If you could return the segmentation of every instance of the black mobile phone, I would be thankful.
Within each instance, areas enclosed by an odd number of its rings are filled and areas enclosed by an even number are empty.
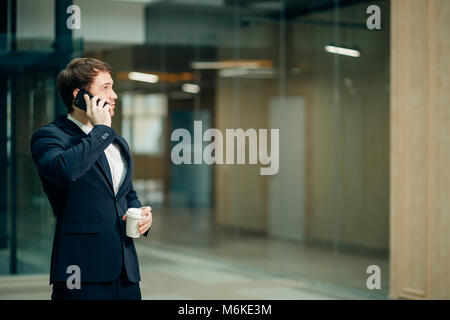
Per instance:
[[[80,89],[76,96],[74,100],[74,106],[75,106],[85,111],[87,111],[86,103],[84,98],[84,94],[87,94],[92,100],[93,96],[91,94],[86,91],[82,89]]]

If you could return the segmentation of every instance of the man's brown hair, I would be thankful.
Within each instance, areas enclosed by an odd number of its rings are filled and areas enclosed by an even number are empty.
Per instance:
[[[65,69],[60,72],[57,78],[57,84],[58,92],[69,112],[73,111],[73,92],[76,88],[83,89],[87,91],[90,85],[94,80],[100,71],[112,73],[112,70],[109,64],[94,58],[75,58],[67,65]]]

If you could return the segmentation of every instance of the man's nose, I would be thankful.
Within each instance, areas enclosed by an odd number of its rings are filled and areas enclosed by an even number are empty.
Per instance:
[[[118,97],[114,91],[112,91],[112,94],[111,99],[115,100],[115,99],[119,98]]]

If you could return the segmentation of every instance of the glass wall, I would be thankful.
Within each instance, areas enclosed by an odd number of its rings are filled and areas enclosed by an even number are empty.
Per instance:
[[[82,44],[83,52],[73,54],[100,58],[110,63],[113,69],[114,86],[119,98],[113,125],[129,142],[135,164],[134,180],[140,199],[153,207],[154,217],[151,240],[139,239],[139,244],[163,247],[230,262],[236,265],[285,277],[299,278],[333,288],[371,294],[366,285],[368,265],[377,265],[388,275],[389,223],[389,1],[287,0],[270,1],[184,0],[148,2],[136,1],[84,1],[73,1],[81,8],[82,28],[73,32],[73,42]],[[34,254],[49,258],[51,212],[44,194],[39,192],[37,176],[30,161],[28,144],[30,133],[53,116],[54,77],[33,73],[18,77],[27,95],[10,103],[11,107],[21,111],[8,118],[16,121],[17,137],[15,141],[16,174],[7,181],[16,191],[16,211],[7,211],[17,218],[16,232],[19,256],[31,260]],[[375,4],[381,8],[381,30],[369,30],[366,25],[368,4]],[[243,149],[230,146],[237,128],[247,135]],[[383,275],[381,295],[387,295],[389,279]],[[39,270],[46,270],[48,263],[35,260]],[[175,134],[177,129],[183,129],[189,140]],[[44,117],[33,105],[47,107]],[[19,268],[19,272],[30,272],[35,269]],[[29,2],[19,1],[23,8],[28,6]],[[51,8],[53,1],[42,1]],[[177,155],[185,160],[178,164]]]
[[[43,190],[30,153],[30,139],[33,132],[52,121],[55,115],[56,83],[54,65],[55,57],[52,45],[54,38],[54,18],[48,10],[54,11],[53,2],[47,1],[45,6],[40,8],[38,4],[25,1],[3,1],[0,10],[3,18],[1,31],[0,68],[1,87],[0,96],[1,159],[0,168],[1,172],[0,233],[0,275],[49,273],[51,250],[55,221],[51,207]]]
[[[43,192],[40,181],[30,154],[29,143],[32,133],[50,121],[54,119],[54,92],[55,80],[52,73],[46,72],[37,72],[30,74],[24,74],[18,77],[15,88],[15,120],[16,124],[15,131],[15,177],[16,181],[15,190],[15,217],[11,216],[11,221],[16,220],[17,268],[17,273],[40,273],[49,271],[54,227],[56,221],[52,213],[51,208],[46,196]]]

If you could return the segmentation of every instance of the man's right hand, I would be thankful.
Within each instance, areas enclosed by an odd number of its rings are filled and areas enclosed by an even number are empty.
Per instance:
[[[106,99],[102,99],[97,103],[99,97],[95,96],[90,100],[88,95],[86,93],[84,96],[87,110],[86,113],[89,120],[93,126],[101,124],[106,126],[111,127],[111,116],[109,111],[110,105],[106,103]]]

